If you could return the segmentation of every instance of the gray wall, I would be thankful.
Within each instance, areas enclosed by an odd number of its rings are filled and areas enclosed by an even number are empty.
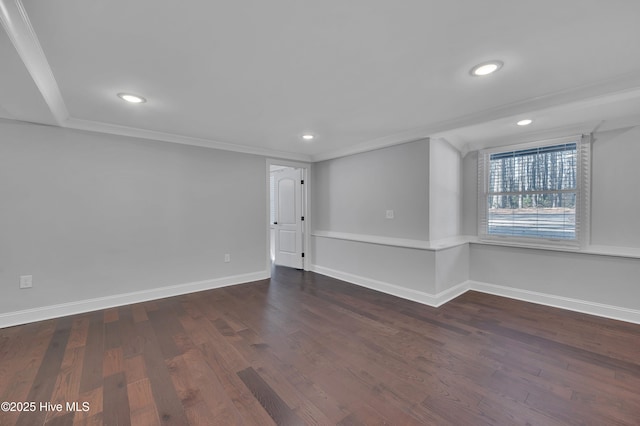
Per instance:
[[[591,241],[593,245],[603,245],[640,248],[640,168],[638,164],[640,157],[640,126],[624,130],[600,133],[595,135],[592,148]]]
[[[266,238],[267,204],[265,159],[257,156],[0,120],[0,314],[22,310],[265,271],[267,251]],[[317,266],[371,282],[434,295],[468,279],[529,292],[536,292],[637,309],[639,260],[578,253],[562,254],[552,251],[473,244],[456,250],[432,251],[374,243],[344,241],[335,237],[312,237]],[[315,230],[417,240],[429,240],[430,206],[430,145],[424,140],[314,164],[312,171],[312,219]],[[637,224],[639,168],[635,164],[640,156],[640,127],[597,134],[593,145],[592,176],[592,244],[640,248],[640,228]],[[477,152],[462,158],[461,234],[477,234]],[[34,275],[34,289],[19,290],[18,275]],[[459,198],[444,191],[438,202],[454,205]],[[396,211],[394,220],[384,219],[387,208]],[[224,253],[231,253],[232,263],[223,263]]]
[[[419,250],[403,247],[397,247],[336,239],[316,237],[314,245],[316,254],[315,265],[341,272],[413,290],[432,294],[436,294],[435,269],[435,253],[431,251]]]
[[[441,139],[430,139],[430,156],[429,171],[430,175],[429,188],[429,236],[430,240],[440,240],[460,235],[461,229],[461,204],[462,200],[461,181],[462,170],[461,165],[461,153],[446,141]]]
[[[461,161],[459,152],[443,140],[423,140],[314,164],[313,195],[314,230],[323,231],[312,238],[314,251],[313,264],[316,271],[404,297],[429,303],[441,303],[438,295],[468,280],[468,246],[458,246],[438,251],[427,247],[431,229],[438,239],[459,234],[461,194],[460,185]],[[386,209],[394,209],[395,219],[385,219]],[[431,220],[436,221],[430,229]]]
[[[471,243],[470,248],[470,269],[469,273],[471,280],[525,291],[522,295],[527,296],[527,292],[539,293],[584,301],[640,311],[640,287],[638,283],[640,275],[640,259],[524,248],[495,246]]]
[[[428,139],[313,164],[313,225],[315,230],[320,230],[401,238],[428,240],[429,224],[428,216],[429,212],[428,188],[429,178],[429,146]],[[395,218],[390,220],[385,218],[385,210],[394,210]]]
[[[263,157],[167,143],[96,134],[2,120],[0,126],[0,313],[242,274],[264,271],[266,263],[266,165]],[[19,290],[18,276],[32,273],[34,280],[33,289]],[[231,253],[231,263],[223,263],[224,253]]]

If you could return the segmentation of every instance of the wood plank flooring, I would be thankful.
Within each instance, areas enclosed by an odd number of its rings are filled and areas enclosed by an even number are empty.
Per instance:
[[[19,326],[0,330],[0,401],[36,403],[36,410],[0,412],[0,425],[267,425],[272,424],[295,425],[566,425],[640,425],[640,326],[473,292],[467,293],[437,310],[309,272],[277,268],[269,280]]]

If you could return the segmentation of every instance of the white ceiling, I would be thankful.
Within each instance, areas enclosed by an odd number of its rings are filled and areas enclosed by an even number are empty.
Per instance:
[[[443,137],[463,151],[519,140],[640,124],[640,2],[631,0],[540,0],[533,2],[498,0],[365,0],[335,1],[286,0],[230,2],[179,2],[163,0],[0,0],[0,18],[6,33],[0,33],[2,72],[0,83],[0,117],[310,161],[316,161],[427,137]],[[491,59],[501,59],[505,66],[495,75],[471,78],[469,71],[473,65]],[[130,105],[115,96],[120,92],[133,92],[149,99],[144,105]],[[528,116],[536,121],[526,128],[516,127],[515,121]],[[308,131],[318,136],[313,142],[301,142],[300,135]]]

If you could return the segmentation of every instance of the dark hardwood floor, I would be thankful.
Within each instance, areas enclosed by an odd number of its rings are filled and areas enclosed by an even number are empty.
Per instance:
[[[469,292],[437,310],[316,274],[286,269],[275,269],[273,279],[0,330],[0,402],[36,403],[35,412],[0,412],[0,425],[259,425],[278,424],[357,425],[369,424],[412,425],[558,425],[563,424],[640,425],[640,326],[473,292]]]

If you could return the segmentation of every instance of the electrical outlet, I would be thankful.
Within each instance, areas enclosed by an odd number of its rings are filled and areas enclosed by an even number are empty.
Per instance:
[[[20,276],[20,281],[19,279],[21,289],[32,288],[33,280],[33,276],[31,275],[22,275],[24,276]]]
[[[394,219],[394,210],[386,210],[386,219]]]
[[[224,262],[227,263],[231,261],[230,254],[225,254],[224,257]]]

